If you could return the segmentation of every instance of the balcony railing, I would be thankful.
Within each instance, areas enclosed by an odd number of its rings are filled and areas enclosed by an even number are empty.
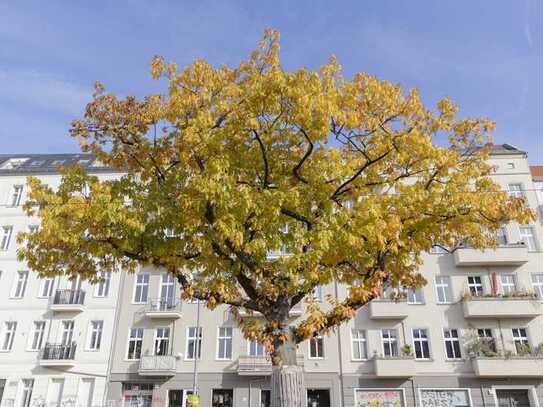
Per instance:
[[[171,299],[159,299],[151,300],[145,310],[146,317],[153,318],[161,319],[168,318],[175,319],[180,318],[181,314],[181,302],[176,299]]]
[[[384,357],[376,356],[373,358],[375,375],[379,377],[383,377],[400,378],[411,377],[415,375],[415,359],[411,356]]]
[[[476,357],[472,359],[472,363],[475,374],[479,377],[503,377],[507,378],[514,377],[522,377],[543,378],[543,359],[541,355],[526,355],[528,356],[496,357]]]
[[[138,374],[144,376],[174,376],[176,372],[176,360],[175,356],[171,355],[143,355],[141,357],[139,366],[138,370]]]
[[[46,343],[43,349],[41,350],[39,358],[40,358],[40,364],[43,366],[52,366],[69,365],[73,364],[75,356],[76,348],[76,344],[77,343],[73,342],[69,344],[58,344]]]
[[[370,302],[369,306],[370,316],[371,319],[396,320],[401,320],[406,318],[409,314],[409,306],[406,299],[395,300],[387,299],[375,299]]]
[[[53,305],[83,305],[85,298],[85,291],[78,289],[57,289],[55,293],[53,300]]]
[[[463,310],[465,318],[506,318],[510,319],[517,318],[534,318],[543,314],[543,305],[537,299],[530,297],[502,297],[504,296],[474,297],[468,296],[463,299]]]
[[[271,375],[272,369],[272,365],[271,360],[269,356],[249,356],[240,356],[238,359],[237,373],[241,376],[264,376]],[[301,354],[297,354],[296,357],[297,361],[297,365],[303,367],[304,365],[304,356]]]
[[[510,244],[499,246],[494,249],[481,250],[468,247],[464,247],[457,249],[454,253],[455,266],[516,266],[524,264],[528,261],[528,249],[524,243],[519,243],[517,244]]]

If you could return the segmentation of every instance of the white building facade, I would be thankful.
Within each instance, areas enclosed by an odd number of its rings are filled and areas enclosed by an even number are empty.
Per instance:
[[[26,177],[30,175],[38,177],[53,188],[60,183],[59,166],[77,163],[104,178],[114,175],[108,170],[94,165],[93,157],[83,154],[60,154],[56,155],[32,155],[0,156],[0,402],[2,407],[19,407],[42,406],[89,407],[102,404],[105,397],[108,367],[115,319],[120,274],[104,274],[102,283],[94,286],[82,281],[69,281],[63,277],[41,279],[16,258],[17,244],[16,239],[17,233],[39,226],[39,220],[28,218],[21,209],[27,194]]]

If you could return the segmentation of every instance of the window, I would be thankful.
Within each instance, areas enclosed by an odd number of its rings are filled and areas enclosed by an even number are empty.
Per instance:
[[[435,280],[437,295],[437,303],[448,303],[452,302],[452,296],[450,284],[450,277],[446,276],[435,276]]]
[[[438,406],[451,407],[469,407],[471,406],[469,394],[469,390],[459,389],[420,389],[420,405],[424,407]]]
[[[521,239],[527,247],[529,252],[530,251],[537,251],[538,247],[537,242],[535,237],[534,228],[530,226],[521,226],[520,228],[519,226],[520,236]]]
[[[530,350],[529,343],[527,335],[527,332],[525,328],[512,328],[513,341],[517,354],[527,354]]]
[[[261,390],[260,395],[260,402],[259,407],[271,407],[271,390]]]
[[[28,278],[28,271],[18,271],[12,292],[12,298],[21,298],[24,296],[26,289]]]
[[[174,302],[174,279],[172,275],[168,273],[161,275],[160,294],[160,302],[165,306],[171,307]]]
[[[508,244],[508,240],[507,235],[506,228],[502,226],[502,227],[499,228],[496,235],[497,244],[503,246],[507,245]]]
[[[543,274],[532,274],[531,278],[532,280],[532,284],[534,291],[537,295],[540,300],[543,300]]]
[[[65,162],[65,160],[63,159],[56,159],[58,160],[54,160],[51,162],[51,166],[55,166],[55,167],[63,165]]]
[[[429,345],[429,341],[427,331],[426,329],[413,329],[412,333],[413,335],[413,341],[415,356],[416,359],[430,359]]]
[[[483,294],[483,290],[482,281],[480,276],[469,276],[467,277],[468,281],[468,288],[471,296],[482,296]]]
[[[516,289],[515,278],[515,276],[511,274],[503,274],[501,275],[500,276],[500,281],[503,295],[504,294],[514,293]]]
[[[14,185],[12,189],[11,196],[10,194],[8,205],[14,207],[18,206],[21,204],[21,200],[23,191],[23,185]]]
[[[393,329],[383,329],[381,332],[382,343],[383,347],[383,355],[386,357],[397,357],[399,353],[398,352],[398,339],[397,330]]]
[[[351,329],[352,347],[352,356],[353,360],[363,360],[367,359],[367,355],[366,336],[364,330],[356,329]]]
[[[34,233],[38,231],[39,227],[39,225],[29,225],[28,228],[29,233]]]
[[[192,360],[196,358],[201,360],[202,336],[202,328],[192,327],[187,327],[186,359]]]
[[[7,251],[9,248],[12,233],[13,229],[13,226],[3,226],[2,229],[2,238],[0,241],[0,250],[3,251]]]
[[[37,296],[44,298],[48,298],[52,296],[53,289],[54,283],[54,278],[44,278],[40,280],[40,282],[39,295]]]
[[[444,338],[446,351],[446,355],[447,359],[461,359],[461,350],[459,338],[458,331],[457,329],[444,329]]]
[[[324,358],[324,340],[322,335],[321,334],[317,334],[312,338],[310,339],[309,344],[309,358],[312,359],[320,359]]]
[[[102,336],[103,328],[103,321],[91,321],[90,326],[90,335],[88,347],[89,350],[99,350],[101,345]]]
[[[217,359],[228,360],[232,358],[232,327],[219,327],[218,332],[218,336]]]
[[[12,322],[5,322],[4,327],[4,339],[2,345],[2,350],[5,351],[11,351],[13,346],[14,340],[15,335],[17,326],[17,322],[16,322],[10,321]]]
[[[100,280],[96,286],[95,287],[95,296],[98,297],[107,297],[109,294],[110,285],[111,277],[111,272],[107,272],[103,271],[99,272],[99,276]]]
[[[45,321],[34,321],[33,326],[33,330],[31,336],[31,341],[30,350],[40,350],[42,346],[45,330]]]
[[[146,303],[148,298],[149,282],[149,274],[137,274],[136,277],[134,296],[134,303]]]
[[[477,329],[477,335],[482,341],[486,343],[490,351],[495,352],[496,352],[496,347],[494,339],[492,332],[492,330],[487,328],[482,328],[484,329]]]
[[[33,389],[34,381],[33,379],[24,379],[23,378],[22,383],[21,402],[20,407],[30,407],[31,405],[31,401]]]
[[[523,188],[521,183],[513,183],[508,185],[508,192],[511,197],[520,198],[524,196]]]
[[[157,328],[155,332],[154,354],[163,356],[168,354],[169,348],[170,328],[166,327]]]
[[[313,296],[313,300],[317,302],[322,302],[323,300],[322,286],[319,285],[319,286],[314,287],[312,294]]]
[[[143,338],[143,328],[131,328],[129,334],[127,359],[131,360],[135,360],[140,359],[141,355],[142,346]]]
[[[66,320],[62,321],[62,329],[61,344],[64,345],[69,345],[72,343],[74,328],[74,321],[72,320]]]
[[[266,354],[264,345],[256,341],[248,341],[248,350],[249,356],[257,357],[262,356]]]
[[[515,164],[513,162],[509,162],[506,164],[506,168],[509,169],[515,169]]]
[[[417,289],[410,288],[407,292],[407,300],[409,304],[424,304],[424,293],[422,288],[415,288]]]

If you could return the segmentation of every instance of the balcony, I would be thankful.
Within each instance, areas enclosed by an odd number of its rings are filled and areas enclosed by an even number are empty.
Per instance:
[[[509,319],[516,318],[535,318],[543,313],[543,304],[533,298],[527,297],[518,298],[512,297],[471,297],[463,299],[463,310],[465,318],[493,318],[498,319],[505,318]]]
[[[403,356],[399,357],[373,357],[375,375],[379,377],[390,378],[405,378],[415,376],[415,362],[413,357],[409,356]]]
[[[56,290],[54,295],[53,300],[50,305],[50,309],[55,311],[79,312],[84,310],[85,291],[81,290],[69,289],[59,289],[61,290]]]
[[[171,355],[143,355],[141,357],[139,366],[138,370],[138,374],[142,376],[174,376],[176,373],[176,360],[175,356]]]
[[[145,310],[145,316],[152,319],[179,319],[181,316],[181,302],[177,300],[167,299],[158,299],[156,300],[151,300],[148,306]]]
[[[239,315],[243,318],[261,318],[264,316],[259,312],[243,309],[239,309]],[[303,309],[300,303],[295,306],[289,312],[289,317],[292,318],[296,318],[302,315],[303,313]]]
[[[76,349],[76,343],[72,342],[71,344],[56,344],[46,343],[44,347],[41,351],[39,357],[39,362],[40,366],[49,367],[47,366],[62,367],[67,367],[74,366],[75,362],[74,361]]]
[[[386,299],[375,299],[369,303],[369,314],[371,319],[398,320],[403,320],[408,316],[409,306],[406,299],[398,300],[398,301]]]
[[[477,377],[522,377],[543,378],[543,358],[540,356],[524,356],[522,357],[511,357],[507,358],[501,357],[479,357],[472,359],[472,365]]]
[[[455,266],[518,266],[528,262],[528,251],[526,245],[522,243],[517,244],[510,244],[492,249],[480,250],[467,247],[457,249],[454,253]]]
[[[240,356],[238,359],[237,373],[241,376],[267,376],[271,375],[272,367],[271,360],[269,356]],[[297,357],[297,366],[304,366],[304,357],[300,353]]]

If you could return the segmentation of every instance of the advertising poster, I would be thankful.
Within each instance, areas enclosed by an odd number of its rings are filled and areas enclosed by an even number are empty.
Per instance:
[[[404,407],[403,398],[403,394],[401,390],[356,390],[356,407]]]

